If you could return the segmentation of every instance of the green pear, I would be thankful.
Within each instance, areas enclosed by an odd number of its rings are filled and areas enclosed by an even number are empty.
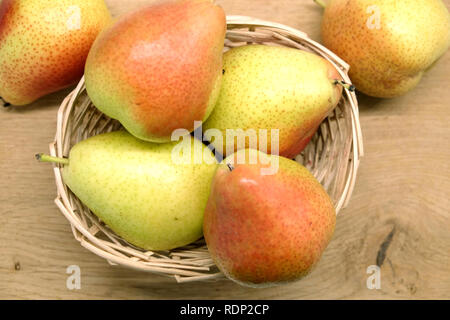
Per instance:
[[[400,96],[412,89],[419,83],[425,71],[431,67],[446,51],[450,44],[450,15],[442,0],[332,0],[322,4],[325,8],[321,29],[323,44],[351,65],[349,75],[358,90],[370,96],[385,98]]]
[[[153,142],[169,142],[174,130],[181,128],[194,131],[194,121],[204,121],[210,114],[216,102],[219,93],[222,76],[222,56],[226,26],[224,10],[209,0],[174,0],[157,2],[119,18],[116,22],[99,35],[90,52],[86,63],[85,72],[86,88],[89,96],[96,107],[109,116],[120,121],[130,133],[141,139]]]
[[[217,266],[230,279],[242,285],[254,287],[265,287],[299,280],[311,271],[318,261],[333,235],[336,221],[335,210],[331,200],[322,186],[307,169],[297,162],[286,158],[265,154],[257,150],[242,149],[228,157],[219,166],[213,180],[211,193],[205,210],[204,223],[204,236],[210,253]],[[269,174],[263,172],[270,166],[278,169]]]
[[[0,95],[6,103],[16,105],[26,105],[45,95],[75,84],[80,80],[83,75],[86,59],[92,44],[101,30],[111,22],[111,17],[104,0],[2,0],[0,4]]]
[[[125,131],[116,131],[95,136],[80,142],[71,149],[68,160],[39,154],[40,161],[59,162],[63,164],[62,174],[63,180],[75,195],[117,234],[130,243],[147,250],[166,250],[189,244],[202,236],[202,225],[204,211],[210,190],[210,186],[217,164],[211,151],[199,141],[188,135],[183,138],[184,144],[175,142],[159,144],[142,141],[134,137]],[[195,152],[204,158],[195,158]]]
[[[216,150],[227,156],[240,148],[248,147],[274,153],[274,147],[278,147],[280,155],[291,158],[299,154],[309,141],[322,121],[339,102],[342,92],[342,86],[334,83],[342,79],[331,63],[315,54],[293,48],[258,45],[248,45],[231,49],[224,54],[224,73],[218,101],[211,115],[203,125],[206,140],[210,141]],[[256,139],[248,138],[245,144],[236,142],[234,137],[248,133],[247,137],[254,135]],[[272,134],[276,134],[278,129],[278,141],[274,140]],[[261,149],[260,145],[267,146],[267,150]],[[232,130],[238,131],[243,130],[234,135]]]

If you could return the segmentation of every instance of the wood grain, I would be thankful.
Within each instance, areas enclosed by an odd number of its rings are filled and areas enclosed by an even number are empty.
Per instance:
[[[450,299],[450,114],[448,110],[450,102],[449,78],[450,70],[450,51],[434,67],[429,71],[415,90],[400,98],[384,100],[358,95],[366,153],[361,165],[352,201],[339,215],[335,235],[316,269],[302,281],[284,286],[266,289],[246,289],[226,280],[210,283],[203,282],[179,284],[168,278],[112,266],[80,246],[72,235],[69,224],[54,205],[55,189],[51,166],[35,162],[34,153],[46,151],[55,134],[57,107],[69,90],[50,95],[27,107],[2,109],[0,115],[0,298],[15,299],[25,298],[30,299],[220,299],[234,298],[247,299],[394,299],[399,298]],[[216,1],[230,14],[248,15],[283,23],[308,33],[312,39],[319,41],[321,9],[311,1],[239,0]],[[115,16],[151,2],[146,0],[107,0],[107,4]],[[81,266],[82,289],[70,291],[66,287],[66,268],[73,264]],[[381,290],[370,290],[366,288],[367,266],[376,264],[381,266]],[[445,0],[446,5],[450,8],[450,0]]]

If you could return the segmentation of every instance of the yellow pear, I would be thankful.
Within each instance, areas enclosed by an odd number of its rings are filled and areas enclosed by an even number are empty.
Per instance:
[[[183,137],[182,142],[159,143],[147,142],[136,138],[124,130],[92,136],[76,144],[71,150],[68,158],[58,158],[40,154],[36,157],[43,162],[55,162],[63,165],[62,174],[63,180],[75,195],[94,213],[117,234],[130,243],[147,250],[168,250],[191,243],[202,236],[203,217],[209,194],[211,184],[217,165],[212,152],[198,140],[188,135]]]
[[[217,103],[211,115],[203,125],[205,137],[217,151],[227,156],[240,149],[251,148],[274,154],[277,147],[279,155],[292,158],[299,154],[306,146],[322,121],[336,106],[342,96],[342,86],[335,83],[342,80],[336,68],[327,60],[312,53],[292,48],[261,45],[254,44],[234,48],[224,53],[224,72],[221,89]]]

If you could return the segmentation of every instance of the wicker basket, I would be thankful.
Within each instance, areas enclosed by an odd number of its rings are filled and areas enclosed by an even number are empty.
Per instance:
[[[56,178],[57,192],[56,204],[71,224],[73,234],[83,247],[104,258],[111,264],[125,266],[144,271],[149,271],[174,277],[179,282],[215,279],[223,276],[213,263],[203,239],[184,247],[169,251],[146,251],[129,244],[114,233],[95,216],[89,210],[67,187],[62,180],[60,165],[54,165],[54,173]],[[318,131],[304,151],[295,159],[305,165],[323,185],[333,200],[337,212],[347,204],[352,192],[360,159],[363,153],[356,95],[345,89],[343,97],[335,110],[323,121]],[[225,42],[225,49],[252,43],[287,46],[315,53],[330,61],[339,71],[345,82],[350,83],[348,72],[349,66],[326,48],[308,38],[306,34],[283,25],[241,16],[227,16],[228,29]],[[121,126],[118,122],[107,117],[94,107],[88,97],[82,79],[78,86],[63,102],[58,112],[56,138],[50,145],[51,156],[67,157],[72,146],[80,141],[101,133],[118,130]]]

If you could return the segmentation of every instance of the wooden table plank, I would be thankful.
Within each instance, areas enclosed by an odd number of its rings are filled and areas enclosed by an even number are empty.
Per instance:
[[[450,55],[448,51],[434,68],[426,74],[418,88],[402,97],[388,100],[375,99],[358,94],[366,154],[362,161],[352,201],[339,215],[335,235],[314,272],[300,282],[270,289],[252,289],[241,287],[227,280],[210,283],[202,282],[179,284],[166,277],[111,266],[79,245],[72,235],[69,224],[53,203],[56,191],[51,166],[35,163],[34,153],[46,151],[55,134],[57,107],[69,90],[47,96],[27,108],[0,109],[0,298],[112,299],[134,299],[233,298],[252,299],[417,298],[450,299],[450,134],[449,91]],[[308,33],[312,39],[319,40],[321,10],[312,1],[264,0],[241,1],[237,0],[218,0],[228,14],[248,15],[283,23]],[[108,5],[115,16],[151,2],[146,0],[107,0]],[[69,291],[66,287],[66,268],[73,263],[81,268],[82,289]],[[377,263],[381,264],[381,290],[368,290],[366,268]],[[445,0],[446,5],[450,8],[450,0]]]

